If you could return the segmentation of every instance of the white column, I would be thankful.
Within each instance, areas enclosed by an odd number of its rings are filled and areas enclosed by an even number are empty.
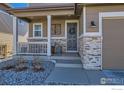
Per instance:
[[[18,38],[16,37],[18,37],[17,34],[17,19],[14,15],[13,18],[13,53],[15,56],[17,47]]]
[[[47,46],[48,44],[47,49],[47,56],[51,56],[51,15],[48,15],[47,18],[47,25],[48,37],[48,43]]]
[[[86,33],[86,6],[83,6],[83,27],[84,25],[83,30],[85,36]]]

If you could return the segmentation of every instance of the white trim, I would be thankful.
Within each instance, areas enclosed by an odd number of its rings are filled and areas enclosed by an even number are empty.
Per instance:
[[[18,54],[29,55],[27,54],[32,55],[47,55],[47,53],[16,53]]]
[[[117,18],[121,18],[121,16],[123,20],[124,18],[124,11],[119,11],[121,12],[100,12],[99,15],[99,31],[101,34],[101,36],[102,36],[102,27],[103,23],[102,25],[102,19],[105,19],[106,18],[108,19],[111,18],[109,19],[114,18],[116,19]],[[102,68],[103,62],[103,57],[102,59],[103,53],[103,47],[101,43],[101,70],[103,67]],[[105,37],[101,37],[103,39]],[[103,43],[103,40],[102,41]]]
[[[36,37],[40,38],[38,37],[43,37],[43,24],[41,23],[33,23],[33,37],[38,38]],[[41,36],[36,36],[34,35],[35,31],[35,27],[34,29],[35,25],[41,25]]]
[[[66,43],[66,52],[78,52],[78,42],[79,30],[79,20],[65,20],[65,31]],[[77,50],[75,51],[68,51],[67,48],[67,23],[77,23]]]
[[[86,17],[87,19],[86,14],[86,6],[84,4],[83,11],[83,35],[80,36],[101,36],[101,32],[97,31],[99,32],[87,32],[87,24]]]
[[[27,44],[47,44],[47,42],[19,42],[17,43],[21,43],[24,44],[22,43]]]
[[[101,17],[124,17],[124,11],[119,11],[121,12],[101,12],[99,13]]]
[[[47,29],[48,33],[46,34],[48,34],[48,38],[47,51],[47,56],[51,56],[51,15],[48,15],[47,18]]]
[[[85,36],[86,32],[86,6],[84,4],[83,9],[83,33]]]
[[[28,39],[48,39],[48,37],[28,37]],[[51,37],[51,39],[67,39],[64,37]]]
[[[16,55],[17,50],[16,52],[17,47],[17,43],[18,41],[17,36],[18,38],[17,31],[17,19],[14,15],[13,17],[13,54]]]

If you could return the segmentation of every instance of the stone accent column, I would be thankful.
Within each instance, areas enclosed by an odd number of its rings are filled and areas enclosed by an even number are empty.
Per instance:
[[[47,18],[47,26],[48,34],[48,38],[47,51],[47,56],[51,56],[51,15],[48,15]]]
[[[83,60],[84,64],[83,62],[83,67],[86,69],[92,69],[96,70],[101,69],[102,63],[102,58],[101,60],[102,52],[102,46],[101,48],[102,44],[102,40],[100,36],[93,36],[95,37],[91,36],[93,37],[88,36],[90,37],[87,36],[83,38],[83,57],[84,55]]]

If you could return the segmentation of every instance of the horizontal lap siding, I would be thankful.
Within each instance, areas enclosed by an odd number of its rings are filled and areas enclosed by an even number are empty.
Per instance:
[[[7,45],[7,56],[11,55],[12,51],[13,43],[13,35],[9,33],[6,33],[0,32],[0,45],[4,44]]]
[[[47,20],[46,19],[42,20],[41,21],[42,17],[40,20],[35,20],[31,23],[29,25],[29,36],[32,37],[33,35],[33,23],[40,22],[38,23],[42,23],[43,27],[43,37],[47,37]],[[57,20],[52,20],[52,24],[61,24],[61,34],[56,36],[55,35],[52,37],[64,37],[65,35],[65,19],[55,19]]]
[[[95,32],[99,31],[99,12],[111,12],[124,11],[124,5],[111,5],[107,6],[87,6],[86,9],[86,13],[87,17],[86,15],[87,25],[87,32]],[[93,21],[94,21],[96,25],[96,28],[91,28],[90,26],[90,22]]]

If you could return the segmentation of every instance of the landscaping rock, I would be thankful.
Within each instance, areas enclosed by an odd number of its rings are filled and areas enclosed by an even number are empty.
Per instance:
[[[40,85],[44,84],[44,82],[54,68],[55,66],[55,64],[54,63],[50,61],[46,61],[42,63],[42,65],[44,69],[44,71],[33,71],[33,70],[29,68],[26,70],[19,71],[13,70],[2,70],[2,67],[4,67],[11,64],[12,65],[16,64],[17,63],[13,60],[14,61],[10,60],[12,61],[8,61],[0,63],[0,70],[1,68],[0,73],[0,85]]]

